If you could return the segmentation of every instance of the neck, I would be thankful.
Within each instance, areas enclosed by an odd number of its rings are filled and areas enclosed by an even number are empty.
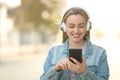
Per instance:
[[[69,48],[82,48],[85,44],[85,40],[83,40],[79,42],[74,43],[76,42],[69,41]]]

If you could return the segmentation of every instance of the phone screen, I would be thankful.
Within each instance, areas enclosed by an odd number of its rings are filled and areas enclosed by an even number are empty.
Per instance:
[[[75,62],[71,60],[70,57],[73,57],[74,58],[81,63],[82,61],[82,49],[76,48],[73,48],[69,49],[69,57],[70,61],[74,63]]]

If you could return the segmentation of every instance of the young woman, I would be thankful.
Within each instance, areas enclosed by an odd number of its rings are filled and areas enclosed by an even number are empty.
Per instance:
[[[64,38],[64,42],[62,45],[58,45],[51,48],[49,51],[48,55],[44,64],[44,72],[42,76],[41,75],[40,80],[108,80],[109,78],[109,69],[107,59],[106,51],[102,47],[95,45],[91,43],[87,34],[89,32],[90,28],[90,23],[88,14],[82,9],[77,7],[74,7],[70,9],[64,14],[61,24],[62,23],[61,27],[63,31],[65,40]],[[74,58],[72,57],[69,59],[69,48],[81,48],[82,50],[82,63],[81,63]],[[74,62],[73,64],[70,60],[70,59]]]

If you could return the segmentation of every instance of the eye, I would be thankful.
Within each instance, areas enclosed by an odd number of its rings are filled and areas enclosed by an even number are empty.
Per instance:
[[[74,28],[74,25],[69,25],[69,28]]]
[[[80,28],[84,28],[86,26],[84,24],[80,24],[79,26]]]

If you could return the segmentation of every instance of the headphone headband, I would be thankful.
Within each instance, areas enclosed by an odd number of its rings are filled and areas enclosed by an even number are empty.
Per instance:
[[[62,18],[61,25],[60,26],[62,31],[65,32],[66,32],[65,22],[66,22],[67,17],[73,14],[76,14],[74,15],[78,14],[82,15],[87,21],[86,29],[88,32],[91,28],[91,22],[89,21],[89,17],[87,13],[85,13],[87,12],[82,9],[78,7],[74,7],[72,8],[71,8],[65,12]]]

